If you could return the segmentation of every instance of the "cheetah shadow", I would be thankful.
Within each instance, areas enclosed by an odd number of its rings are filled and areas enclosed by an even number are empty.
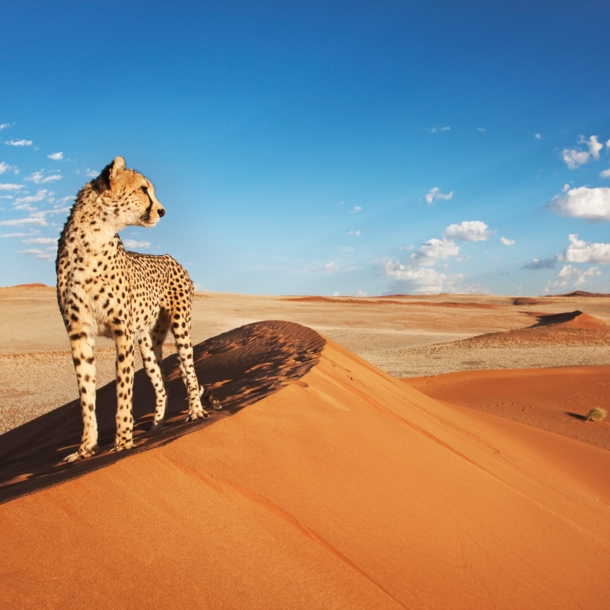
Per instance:
[[[302,377],[318,362],[325,340],[313,330],[292,322],[266,321],[246,325],[202,342],[194,347],[195,366],[199,382],[211,390],[224,406],[219,412],[209,409],[210,417],[196,422],[185,423],[189,401],[180,375],[177,355],[168,356],[163,362],[168,398],[165,424],[159,433],[149,434],[154,412],[155,396],[152,385],[142,369],[134,377],[134,449],[117,453],[111,451],[115,435],[116,383],[112,382],[97,390],[97,413],[101,451],[93,457],[70,464],[64,463],[63,458],[77,449],[82,430],[82,421],[78,401],[73,401],[0,436],[0,503],[79,477],[141,452],[165,445],[186,434],[194,432],[232,415]]]

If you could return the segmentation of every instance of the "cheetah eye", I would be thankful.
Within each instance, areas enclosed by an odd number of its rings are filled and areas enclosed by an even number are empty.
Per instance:
[[[143,192],[147,195],[148,195],[148,187],[146,186],[142,186],[140,187]]]

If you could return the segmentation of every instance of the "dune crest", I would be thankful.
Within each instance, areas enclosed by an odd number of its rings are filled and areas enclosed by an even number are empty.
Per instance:
[[[610,497],[607,474],[610,470],[610,452],[471,409],[442,404],[382,372],[335,343],[310,340],[313,348],[304,376],[284,376],[282,389],[262,395],[234,414],[147,451],[129,452],[126,458],[66,482],[0,505],[3,533],[0,544],[6,574],[0,594],[1,607],[126,607],[346,609],[450,608],[454,609],[607,608],[607,583],[603,576],[610,568]],[[219,371],[257,367],[253,359],[238,366],[235,361],[256,337],[256,324],[246,341],[242,328],[225,338],[219,351],[199,357],[220,357],[217,384],[233,376]],[[300,339],[289,335],[304,327],[284,327],[279,340],[287,363]],[[287,371],[303,366],[294,358]]]
[[[530,328],[533,328],[552,325],[560,325],[565,328],[596,329],[606,329],[609,327],[603,321],[583,312],[578,310],[571,312],[567,312],[555,314],[544,314],[537,316],[539,321]]]

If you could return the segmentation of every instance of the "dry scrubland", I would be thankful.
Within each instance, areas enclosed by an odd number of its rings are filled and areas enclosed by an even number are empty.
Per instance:
[[[546,333],[540,328],[520,333],[510,332],[534,325],[541,315],[580,310],[602,322],[610,323],[610,299],[601,297],[551,297],[521,300],[526,304],[514,304],[515,298],[480,295],[440,295],[416,297],[402,296],[371,298],[269,297],[198,292],[194,301],[193,318],[193,342],[197,343],[247,323],[271,319],[295,322],[312,328],[324,336],[337,342],[397,378],[442,374],[470,369],[497,369],[610,364],[610,350],[607,329],[566,328],[561,332]],[[67,337],[58,310],[53,287],[34,286],[28,287],[0,288],[0,433],[78,397]],[[115,352],[112,341],[99,337],[96,355],[98,370],[97,384],[100,388],[114,379]],[[173,353],[173,345],[166,344],[165,354]]]

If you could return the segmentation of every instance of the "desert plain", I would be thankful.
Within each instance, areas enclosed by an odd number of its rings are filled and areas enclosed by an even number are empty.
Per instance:
[[[154,402],[152,390],[139,362],[134,391],[135,450],[111,453],[114,421],[114,347],[100,338],[96,352],[101,454],[74,464],[61,463],[79,442],[81,426],[74,370],[53,287],[30,285],[0,289],[0,608],[273,608],[607,609],[610,600],[610,418],[593,424],[583,417],[594,406],[610,410],[610,298],[604,296],[506,297],[482,295],[389,296],[368,298],[293,296],[270,297],[197,292],[192,313],[197,375],[221,400],[225,408],[202,422],[185,424],[186,401],[171,340],[166,344],[164,366],[170,395],[166,425],[160,434],[148,434]]]

